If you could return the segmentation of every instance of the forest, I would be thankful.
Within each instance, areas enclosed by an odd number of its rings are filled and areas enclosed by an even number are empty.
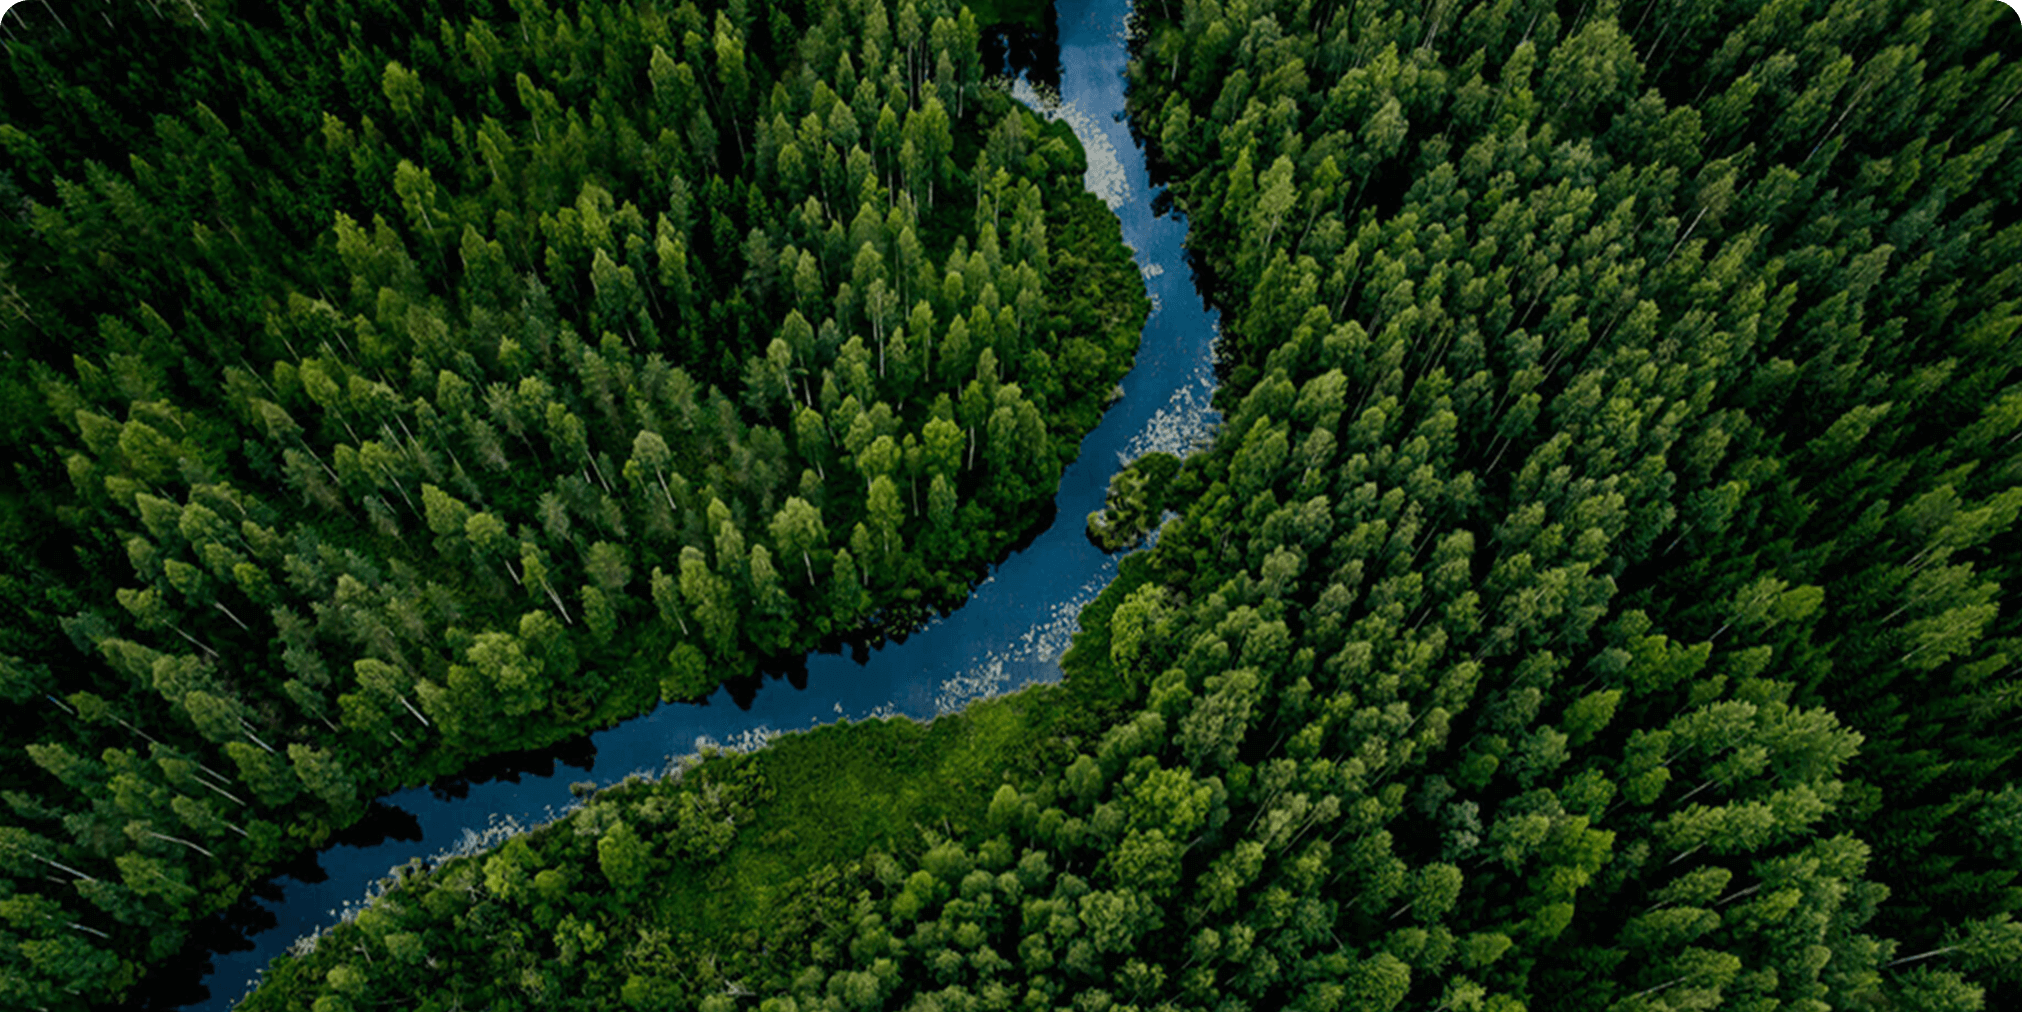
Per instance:
[[[1221,423],[1212,446],[1184,458],[1150,456],[1119,475],[1089,534],[1108,548],[1159,535],[1083,613],[1064,679],[924,726],[899,719],[833,726],[595,794],[570,815],[487,853],[402,873],[367,910],[274,965],[246,1009],[497,1008],[1072,1010],[1977,1010],[2022,1002],[2022,638],[2003,592],[2022,546],[2022,163],[2011,148],[2022,119],[2022,26],[1995,0],[1486,0],[1178,0],[1135,9],[1129,111],[1189,232],[1199,283],[1222,312]],[[136,353],[184,330],[94,320],[105,361],[24,366],[9,434],[68,470],[49,497],[14,502],[14,532],[71,517],[9,604],[104,659],[97,688],[63,697],[44,685],[83,674],[25,635],[8,677],[34,766],[10,761],[7,929],[41,1006],[71,1003],[60,978],[101,989],[115,950],[63,925],[122,931],[112,899],[163,900],[141,876],[211,869],[150,834],[196,833],[115,806],[198,787],[241,789],[196,764],[222,750],[251,784],[280,761],[247,739],[293,721],[295,771],[312,792],[337,749],[279,701],[234,710],[218,660],[173,651],[179,630],[229,643],[237,598],[206,557],[257,547],[203,534],[230,510],[187,426],[234,426],[274,442],[263,404],[319,421],[285,433],[307,479],[274,507],[378,536],[372,501],[436,542],[385,570],[479,577],[476,495],[440,484],[414,522],[392,480],[324,478],[375,380],[311,381],[338,351],[239,382],[210,415],[130,401],[125,424],[83,420],[147,373]],[[590,635],[595,543],[576,597],[527,586],[558,563],[531,526],[512,583],[533,627],[474,634],[406,696],[397,662],[332,636],[361,679],[329,712],[354,734],[456,710],[455,673],[554,694],[543,649]],[[932,184],[978,187],[959,207],[970,259],[996,249],[999,318],[1008,235],[1047,237],[1056,287],[1033,295],[1042,335],[1093,330],[1114,375],[1139,318],[1052,322],[1070,240],[996,208],[976,181],[1023,149],[1034,208],[1074,207],[1073,151],[964,75],[951,49],[952,103],[984,119],[945,174],[908,175],[929,223]],[[1035,341],[970,369],[993,408],[964,506],[1018,516],[1025,457],[989,453],[1025,409],[1060,414],[1079,367]],[[104,169],[28,215],[49,272],[9,268],[22,293],[118,263],[118,193],[145,192],[138,161],[131,190]],[[709,502],[682,550],[664,668],[732,666],[763,651],[711,631],[700,603],[725,582],[723,536],[753,526]],[[706,368],[718,332],[647,303],[630,314],[733,419],[764,413],[778,372]],[[902,601],[872,520],[828,561]],[[98,543],[122,578],[160,557],[164,581],[102,605],[81,586]],[[382,214],[415,273],[430,234],[408,187]],[[425,359],[377,309],[323,333]],[[182,506],[152,491],[150,445],[197,478]],[[889,47],[839,28],[799,38],[799,58]],[[328,615],[372,591],[334,547]],[[9,156],[57,163],[75,149],[15,130]],[[202,271],[178,282],[196,317],[225,296]],[[881,344],[852,276],[834,311]],[[659,473],[634,450],[623,472],[649,512]],[[401,276],[360,251],[353,300]],[[290,302],[261,333],[279,345],[309,340]],[[714,67],[738,47],[736,7],[715,17]],[[335,218],[334,252],[390,249]],[[137,749],[177,718],[187,752]],[[61,326],[57,293],[8,305]],[[190,234],[225,258],[240,247],[200,221]],[[821,24],[880,24],[875,1]],[[248,242],[285,227],[247,208]],[[127,533],[80,536],[102,514]],[[100,225],[72,224],[71,195]]]
[[[2012,1003],[2022,954],[2014,617],[1998,607],[2014,553],[2022,395],[2014,384],[2018,226],[2013,24],[1999,4],[1283,4],[1197,1],[1141,8],[1130,101],[1192,232],[1205,283],[1225,312],[1225,424],[1208,452],[1125,472],[1095,534],[1122,540],[1171,508],[1182,512],[1084,615],[1060,698],[1102,727],[1024,725],[1035,745],[984,801],[980,787],[864,851],[842,838],[769,896],[718,897],[715,910],[634,900],[627,881],[700,881],[819,823],[790,809],[824,792],[804,776],[837,747],[816,736],[611,794],[507,851],[410,881],[273,978],[252,1007],[367,1007],[389,992],[457,1002],[786,1010],[875,1008],[1978,1009]],[[663,827],[735,784],[757,794],[712,853]],[[510,875],[574,875],[566,904],[509,885]],[[973,715],[975,749],[1004,733],[996,711]],[[436,963],[424,972],[386,956],[398,945]]]
[[[0,83],[0,450],[9,470],[0,487],[0,728],[0,1007],[117,1008],[149,993],[148,973],[180,954],[190,925],[359,819],[372,798],[712,690],[818,645],[900,632],[954,602],[1031,526],[1131,360],[1148,305],[1112,215],[1080,186],[1084,158],[1071,133],[1018,107],[982,68],[977,15],[939,0],[886,4],[324,3],[301,8],[216,0],[143,9],[108,2],[9,15]]]

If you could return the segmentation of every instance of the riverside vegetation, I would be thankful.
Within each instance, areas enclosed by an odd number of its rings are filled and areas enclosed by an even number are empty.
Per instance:
[[[1113,217],[1081,189],[1082,155],[1070,132],[1025,112],[983,73],[977,15],[941,0],[786,4],[323,3],[304,8],[210,0],[145,9],[102,3],[10,13],[0,85],[0,453],[10,464],[0,499],[0,684],[7,755],[0,776],[0,1005],[12,1009],[115,1007],[146,994],[148,971],[180,950],[190,922],[227,907],[269,869],[325,842],[384,791],[460,771],[484,756],[547,745],[672,699],[699,697],[773,657],[904,625],[953,602],[1031,526],[1130,359],[1148,306]]]
[[[1184,1],[1140,5],[1132,112],[1192,222],[1192,245],[1227,316],[1218,440],[1174,473],[1119,477],[1106,537],[1183,510],[1084,614],[1064,684],[980,708],[951,729],[846,728],[711,762],[678,781],[617,790],[510,849],[439,870],[284,964],[254,1007],[368,1008],[396,993],[433,1006],[899,1009],[1971,1009],[2012,1006],[2022,972],[2022,703],[2016,616],[2002,607],[2022,509],[2022,69],[2008,9],[1991,2],[1550,3]],[[969,734],[970,745],[936,745],[919,778],[884,782],[898,822],[869,846],[848,832],[795,852],[790,841],[822,824],[767,809],[848,786],[810,783],[835,743]],[[1070,700],[1093,726],[1040,727],[994,786],[970,772],[923,798],[942,749],[987,751],[1013,713]],[[697,850],[680,820],[740,789],[752,812],[715,816],[721,844]],[[714,903],[661,906],[647,893],[725,881]],[[787,886],[744,881],[763,852]],[[513,882],[569,876],[552,901]]]
[[[838,727],[601,795],[566,821],[406,882],[274,973],[254,1008],[665,1007],[790,1012],[885,1008],[1618,1010],[2006,1008],[2022,991],[2022,790],[2014,785],[2022,703],[2016,616],[2001,606],[2022,510],[2022,388],[2016,385],[2022,162],[2011,155],[2022,87],[2012,13],[1990,2],[1440,3],[1186,0],[1141,6],[1131,109],[1187,215],[1208,289],[1226,311],[1224,423],[1212,448],[1126,479],[1097,531],[1123,539],[1170,508],[1183,511],[1085,612],[1063,684],[988,704],[948,724]],[[821,817],[862,783],[881,794]]]
[[[1999,8],[1781,4],[1675,9],[1191,3],[1148,9],[1133,93],[1230,320],[1226,426],[1210,452],[1117,481],[1120,509],[1097,527],[1123,537],[1172,502],[1188,510],[1084,615],[1067,687],[1109,730],[1055,733],[983,803],[857,853],[850,837],[808,860],[801,881],[717,924],[631,897],[644,879],[693,882],[818,823],[787,818],[759,837],[700,853],[646,826],[713,789],[702,778],[615,793],[527,844],[410,885],[284,972],[280,989],[340,1008],[423,978],[434,1001],[689,1003],[704,1008],[1663,1008],[1979,1008],[2018,966],[2013,623],[1995,604],[2012,546],[2019,398],[2010,387],[2018,235],[2006,113],[2022,78],[2001,56]],[[513,863],[582,877],[566,912],[489,885]],[[563,925],[503,954],[447,934],[498,917]],[[814,769],[822,738],[722,763],[726,776]],[[396,937],[417,963],[361,965]],[[614,842],[590,873],[584,837]]]

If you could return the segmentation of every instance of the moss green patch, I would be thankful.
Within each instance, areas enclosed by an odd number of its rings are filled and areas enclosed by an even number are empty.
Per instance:
[[[661,882],[656,921],[674,931],[709,937],[767,928],[792,882],[825,865],[857,859],[871,850],[915,850],[925,829],[959,837],[983,825],[994,790],[1003,782],[1022,782],[1038,772],[1046,756],[1068,746],[1066,740],[1100,725],[1101,717],[1077,691],[1061,685],[1043,685],[975,704],[926,724],[902,718],[830,725],[786,736],[751,758],[774,793],[721,859],[705,866],[682,865]]]

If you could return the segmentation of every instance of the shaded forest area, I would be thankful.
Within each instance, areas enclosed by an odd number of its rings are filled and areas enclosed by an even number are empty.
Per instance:
[[[227,906],[268,868],[325,842],[385,790],[461,771],[486,755],[547,745],[837,639],[874,637],[953,603],[1035,520],[1131,359],[1148,306],[1113,217],[1081,189],[1082,155],[1070,132],[1020,109],[981,69],[976,15],[938,0],[892,4],[322,3],[299,7],[214,0],[153,7],[103,3],[10,13],[0,83],[0,451],[10,470],[0,494],[0,724],[10,753],[0,772],[0,1005],[21,1009],[115,1007],[183,943],[188,922]]]
[[[961,820],[916,823],[876,850],[813,857],[785,899],[731,931],[682,935],[679,917],[625,899],[626,862],[572,859],[588,842],[641,840],[656,876],[698,880],[770,840],[744,837],[698,857],[651,821],[699,789],[694,777],[610,797],[615,816],[580,815],[529,838],[527,865],[579,875],[561,906],[489,886],[494,855],[394,889],[373,921],[339,927],[256,1003],[342,1012],[400,993],[439,1009],[481,993],[489,1005],[802,1010],[1216,1009],[1962,1010],[2011,1007],[2022,993],[2022,791],[2015,784],[2022,690],[2015,609],[2002,607],[2022,507],[2021,266],[2018,28],[2009,9],[1989,2],[1441,3],[1189,0],[1139,6],[1132,113],[1165,171],[1225,320],[1224,424],[1212,449],[1122,476],[1098,534],[1122,539],[1169,507],[1183,511],[1083,615],[1065,686],[1105,727],[1034,730],[1032,755]],[[484,946],[426,948],[429,967],[389,960],[397,936],[444,939],[461,930],[519,940],[544,978]],[[822,746],[797,739],[723,768],[789,774]]]

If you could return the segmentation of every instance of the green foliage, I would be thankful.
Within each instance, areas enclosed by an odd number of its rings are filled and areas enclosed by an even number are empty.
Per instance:
[[[707,752],[687,759],[677,775],[651,782],[636,779],[592,796],[567,818],[509,840],[489,854],[457,859],[400,881],[363,914],[322,937],[311,954],[283,961],[247,1003],[249,1009],[293,1007],[331,994],[361,1001],[462,991],[496,1001],[525,991],[528,971],[552,974],[551,985],[631,1003],[702,1001],[737,975],[750,950],[721,950],[703,940],[740,937],[790,924],[812,931],[823,921],[852,930],[815,944],[866,956],[863,975],[833,984],[867,999],[893,986],[877,961],[895,945],[890,927],[909,919],[960,916],[943,944],[962,952],[961,966],[1005,966],[987,940],[1000,921],[999,905],[1051,892],[1053,873],[1044,853],[1012,851],[1002,839],[971,848],[944,833],[980,833],[995,819],[1023,825],[1031,802],[1004,778],[1028,778],[1043,771],[1066,737],[1098,727],[1102,715],[1064,686],[1041,686],[922,725],[902,718],[820,728],[784,736],[754,754]],[[353,944],[390,957],[344,992],[329,975],[355,965]],[[468,929],[512,932],[519,942],[471,956]],[[869,920],[852,895],[864,885],[880,890],[879,913]],[[1124,901],[1117,932],[1152,915]],[[1215,785],[1196,785],[1191,794],[1213,800]],[[526,921],[545,925],[539,933],[513,927]],[[1154,789],[1160,797],[1185,790],[1175,785]]]
[[[1170,454],[1154,451],[1134,461],[1111,478],[1104,510],[1091,514],[1087,521],[1089,538],[1106,551],[1116,551],[1138,541],[1158,524],[1173,501],[1172,482],[1180,467],[1180,460]]]
[[[308,957],[282,963],[252,1008],[439,999],[471,1008],[570,997],[590,1004],[713,1008],[2002,1008],[2012,1004],[2022,902],[2012,843],[2016,621],[1999,606],[2021,505],[2011,387],[2021,229],[2012,143],[2015,80],[2006,14],[1992,6],[1720,4],[1639,13],[1612,5],[1139,5],[1131,106],[1225,316],[1217,441],[1162,477],[1147,463],[1114,485],[1091,534],[1123,544],[1173,508],[1155,546],[1085,611],[1066,682],[923,727],[899,720],[824,729],[611,793],[532,836],[420,876],[376,909],[430,952],[466,953],[425,980],[371,922],[340,928]],[[312,299],[216,297],[121,255],[155,204],[105,169],[37,200],[10,234],[44,271],[14,269],[84,362],[20,366],[9,387],[72,530],[112,516],[98,541],[145,585],[124,596],[72,592],[50,577],[15,597],[105,664],[92,689],[65,693],[103,741],[33,753],[40,794],[13,806],[36,831],[4,827],[16,881],[67,875],[93,908],[123,925],[204,901],[131,741],[139,701],[176,725],[178,748],[224,754],[262,806],[336,812],[373,752],[310,732],[338,698],[346,730],[477,740],[494,713],[557,714],[582,659],[561,587],[588,586],[622,617],[638,565],[660,618],[643,683],[698,694],[779,641],[774,624],[787,594],[805,629],[852,630],[907,588],[945,587],[1057,478],[1063,432],[1108,386],[1076,386],[1059,360],[1121,363],[1132,325],[1085,285],[1116,282],[1060,172],[1072,165],[1024,114],[974,86],[974,15],[914,4],[752,14],[685,7],[640,21],[630,63],[647,69],[607,97],[582,82],[595,19],[535,18],[551,35],[470,29],[471,70],[427,51],[354,55],[343,92],[370,106],[283,133],[318,138],[340,171],[280,175],[323,202],[313,223],[189,229],[191,258],[228,275],[291,228],[329,243],[352,290]],[[240,564],[270,567],[278,661],[311,706],[247,691],[195,633],[234,638]],[[158,155],[132,187],[249,157],[205,106],[159,139],[109,123]],[[68,287],[163,303],[246,347],[180,365],[152,308],[99,325]],[[228,431],[300,505],[264,505],[236,489],[223,456],[205,453]],[[115,948],[26,948],[37,987],[103,974]],[[79,165],[88,145],[44,117],[5,136],[10,156]],[[449,645],[440,663],[418,660],[404,606]],[[216,413],[175,408],[171,390],[222,387]],[[6,914],[56,939],[55,916],[12,900]],[[67,670],[35,643],[0,644],[40,670]],[[432,554],[389,550],[399,530],[427,527]]]
[[[1690,20],[1482,8],[1331,10],[1297,22],[1201,7],[1140,12],[1146,34],[1130,92],[1228,317],[1223,438],[1185,470],[1222,485],[1165,530],[1148,572],[1086,629],[1077,674],[1114,668],[1178,723],[1174,743],[1196,768],[1221,769],[1262,840],[1315,802],[1296,764],[1355,763],[1338,796],[1349,821],[1340,849],[1363,913],[1336,926],[1350,946],[1388,934],[1387,950],[1432,973],[1405,986],[1430,1007],[1489,1007],[1509,995],[1549,994],[1563,1007],[1914,1003],[1920,993],[1972,1008],[1970,945],[1938,944],[1937,932],[2015,909],[2014,869],[1978,857],[1958,815],[1995,798],[1972,785],[2012,778],[2016,749],[2000,667],[2011,652],[1983,571],[2004,557],[1979,524],[2007,525],[2013,469],[1956,432],[1998,413],[2008,365],[1953,342],[1958,321],[2002,317],[2012,274],[1940,255],[1905,266],[1902,243],[2015,242],[2007,218],[1935,226],[1936,207],[2012,208],[2013,196],[1954,156],[1980,142],[2005,146],[2004,124],[1961,114],[1934,93],[1995,76],[1993,21],[1949,20],[1961,41],[1932,48],[1933,11],[1895,11],[1798,38],[1776,34],[1794,9],[1710,8]],[[1309,661],[1280,670],[1250,662],[1246,608],[1281,607]],[[1845,49],[1866,38],[1886,49],[1901,116],[1869,119]],[[1142,603],[1185,602],[1161,621],[1174,681],[1141,675]],[[1928,979],[1885,960],[1891,933],[1953,960],[1955,976]],[[1210,861],[1210,912],[1259,894],[1235,861]],[[1794,917],[1831,939],[1832,967],[1760,949],[1794,942]],[[1466,868],[1450,898],[1411,869]],[[1332,529],[1300,520],[1298,503],[1325,493]],[[1895,172],[1907,164],[1952,166],[1951,184]],[[1973,711],[1918,703],[1955,691],[1987,702]],[[1930,158],[1934,139],[1958,129],[1980,138]],[[1869,864],[1866,848],[1832,832],[1892,841]],[[1933,310],[1922,294],[1936,283],[1960,299]],[[1388,806],[1369,782],[1399,786],[1404,806]],[[1441,970],[1458,938],[1465,979]],[[1968,720],[1977,739],[1933,722]]]
[[[596,845],[599,866],[608,881],[621,898],[629,901],[646,881],[651,870],[645,845],[629,826],[621,823],[606,832]]]
[[[544,746],[672,699],[698,699],[759,661],[834,637],[870,639],[956,601],[1025,532],[1132,356],[1148,304],[1113,217],[1083,189],[1071,132],[1039,122],[984,79],[977,14],[946,3],[532,7],[492,2],[430,10],[336,6],[284,11],[229,0],[137,12],[85,6],[59,26],[9,22],[0,198],[0,445],[19,468],[0,497],[0,538],[16,566],[0,585],[0,690],[9,742],[55,748],[3,779],[11,811],[88,890],[10,870],[7,886],[67,911],[18,929],[27,956],[0,958],[10,1007],[118,1006],[193,921],[234,903],[249,883],[358,818],[367,797],[457,771],[485,754]],[[722,823],[694,823],[674,852],[719,852]],[[991,364],[975,412],[956,413],[982,359]],[[1014,3],[982,16],[1036,24],[1038,8]],[[106,749],[143,750],[128,768],[92,767]],[[550,996],[556,979],[544,969],[511,985]],[[585,962],[608,956],[579,931],[568,945]],[[328,1000],[366,1008],[349,982]]]

